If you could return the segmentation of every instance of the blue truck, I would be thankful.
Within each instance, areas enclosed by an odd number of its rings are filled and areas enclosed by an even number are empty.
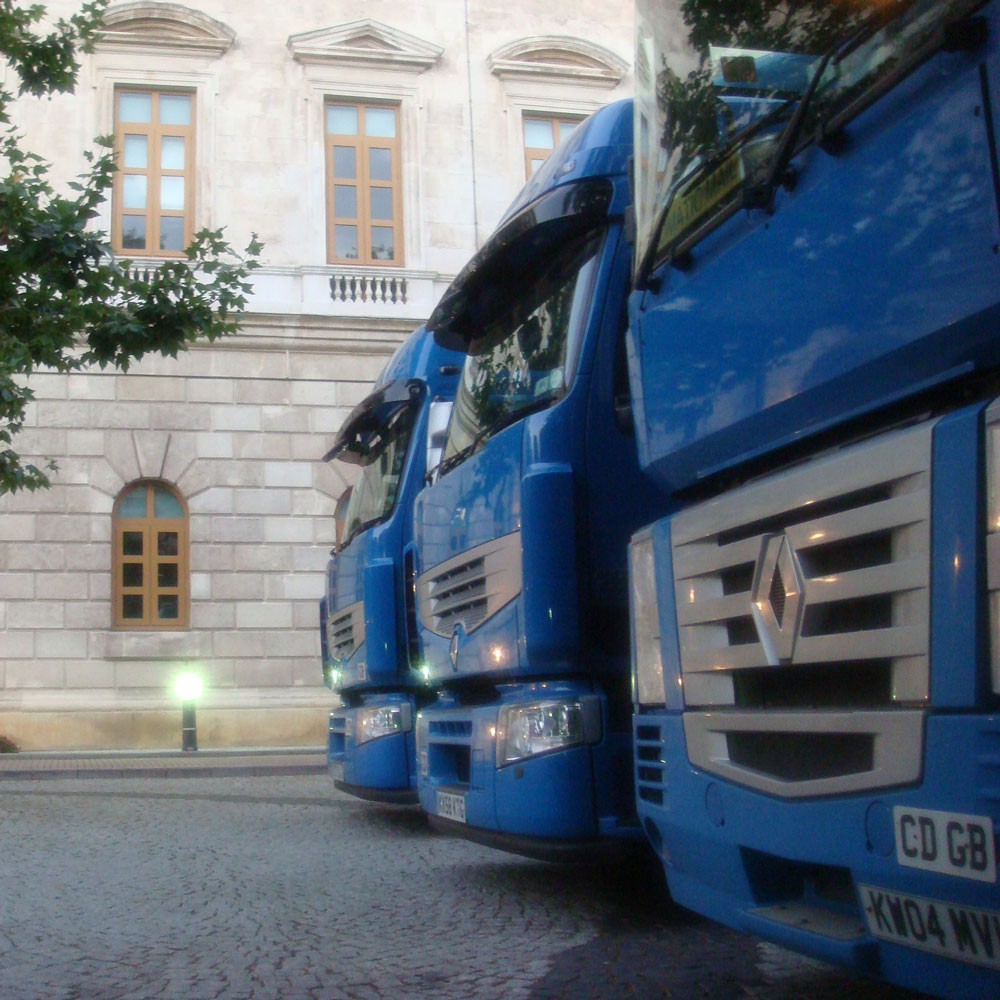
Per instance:
[[[379,377],[371,394],[351,411],[326,458],[358,466],[356,480],[338,513],[338,542],[327,568],[327,592],[320,603],[324,682],[341,696],[341,707],[330,713],[328,755],[329,769],[337,787],[367,800],[404,804],[416,804],[414,721],[418,707],[431,698],[424,677],[415,620],[412,504],[429,466],[436,466],[463,356],[441,347],[421,326],[400,346]]]
[[[898,984],[954,998],[1000,996],[1000,896],[996,863],[1000,808],[1000,168],[998,164],[1000,5],[994,0],[731,5],[715,0],[639,0],[635,181],[637,249],[628,338],[634,417],[641,465],[670,495],[661,515],[634,535],[630,548],[636,808],[677,902],[739,929]]]
[[[513,852],[557,860],[638,836],[632,787],[628,639],[627,541],[648,516],[658,495],[639,472],[630,422],[624,333],[631,252],[623,230],[632,129],[631,102],[618,102],[590,116],[542,166],[515,201],[491,238],[456,278],[427,322],[440,343],[466,354],[438,474],[416,500],[417,603],[426,671],[438,699],[417,716],[418,791],[433,826]]]

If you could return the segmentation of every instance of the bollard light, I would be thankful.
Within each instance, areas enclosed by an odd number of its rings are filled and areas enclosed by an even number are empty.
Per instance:
[[[182,703],[182,719],[181,723],[182,751],[197,751],[196,718],[195,704],[203,689],[203,683],[201,677],[193,672],[185,672],[178,675],[174,681],[174,689],[175,693]]]

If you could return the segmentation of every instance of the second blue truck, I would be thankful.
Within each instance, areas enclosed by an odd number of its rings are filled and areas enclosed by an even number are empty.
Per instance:
[[[626,558],[627,537],[652,510],[653,489],[640,476],[631,429],[624,333],[631,250],[624,233],[632,127],[631,102],[620,102],[593,115],[550,157],[522,192],[492,237],[451,285],[427,324],[439,342],[466,353],[438,476],[415,501],[417,600],[425,663],[438,700],[417,714],[418,786],[421,804],[440,828],[509,850],[545,858],[568,857],[601,843],[638,836],[630,774],[631,757]]]

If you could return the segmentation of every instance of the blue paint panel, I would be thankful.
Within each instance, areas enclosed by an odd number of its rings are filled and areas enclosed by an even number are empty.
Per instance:
[[[514,836],[534,836],[573,840],[594,838],[598,835],[590,747],[574,747],[512,764],[497,771],[494,767],[497,827],[502,833]]]
[[[986,517],[981,508],[982,488],[980,456],[982,452],[981,425],[983,405],[959,411],[939,423],[934,432],[932,533],[931,702],[935,708],[972,708],[981,703],[988,683],[988,624],[981,595],[986,576],[982,540]]]
[[[995,332],[1000,321],[997,219],[978,70],[982,51],[939,55],[848,126],[848,146],[835,156],[811,146],[795,163],[800,176],[793,192],[779,191],[775,213],[743,212],[694,249],[694,268],[685,274],[665,266],[662,293],[636,292],[631,301],[633,370],[641,400],[637,423],[642,463],[673,490],[906,396],[919,388],[1000,361]]]
[[[654,566],[659,607],[660,642],[665,688],[665,706],[668,710],[679,711],[683,709],[683,692],[678,682],[681,676],[680,665],[680,643],[676,612],[674,604],[673,575],[673,562],[670,539],[669,520],[664,520],[653,526]]]
[[[576,655],[579,630],[578,613],[576,524],[573,473],[571,468],[563,464],[537,465],[530,466],[522,482],[523,507],[522,526],[526,660],[528,667],[541,661],[551,670],[550,664],[569,661]]]
[[[402,573],[402,565],[396,565],[388,558],[370,560],[364,569],[364,589],[366,596],[364,608],[366,645],[367,679],[370,684],[377,685],[389,684],[396,680],[400,669],[400,651],[398,614],[402,611],[402,602],[398,600],[401,588],[396,579],[397,572]]]
[[[412,787],[412,762],[414,758],[413,732],[385,736],[360,745],[350,744],[344,759],[343,779],[345,783],[371,789],[407,789]]]

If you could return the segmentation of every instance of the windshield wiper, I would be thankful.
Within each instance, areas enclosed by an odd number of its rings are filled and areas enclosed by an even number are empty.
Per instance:
[[[769,213],[773,211],[775,194],[779,184],[792,188],[796,179],[789,166],[808,113],[820,83],[830,63],[840,61],[862,44],[881,26],[899,17],[902,12],[877,9],[870,13],[844,38],[839,41],[822,55],[801,97],[789,99],[735,134],[723,148],[699,166],[683,184],[677,186],[661,213],[654,230],[658,235],[666,223],[675,197],[682,187],[689,188],[765,128],[781,118],[795,104],[795,109],[781,136],[773,158],[759,169],[758,176],[728,199],[699,226],[672,246],[665,260],[672,266],[685,271],[691,266],[691,250],[711,232],[743,209],[763,209]],[[652,239],[639,274],[637,288],[651,288],[650,277],[656,258],[662,250],[657,239]]]
[[[972,12],[982,5],[983,0],[968,0],[962,7],[941,18],[924,43],[914,47],[907,58],[902,59],[857,97],[850,101],[828,120],[820,120],[817,124],[814,141],[826,144],[853,118],[875,102],[939,50],[954,51],[970,51],[985,42],[987,34],[986,20],[971,17]],[[917,0],[908,0],[892,12],[888,8],[874,10],[846,37],[824,54],[785,132],[771,168],[758,193],[759,206],[772,212],[774,194],[779,183],[793,187],[796,178],[789,171],[790,160],[798,150],[803,126],[827,67],[841,62],[869,40],[880,28],[903,17],[909,8],[915,6]]]
[[[808,111],[811,107],[820,83],[831,62],[837,63],[855,50],[880,27],[901,15],[899,9],[891,14],[888,9],[877,8],[866,16],[848,36],[838,42],[822,55],[798,104],[782,135],[770,166],[761,180],[747,189],[744,198],[745,207],[762,208],[769,213],[773,211],[775,194],[779,184],[789,187],[794,186],[795,178],[789,167]]]
[[[353,539],[365,531],[385,521],[391,515],[395,505],[389,510],[364,522],[359,522],[343,541],[340,547],[341,551],[349,546]]]
[[[440,474],[446,473],[479,450],[487,440],[507,427],[532,414],[546,409],[562,398],[563,392],[557,392],[552,395],[543,397],[515,410],[505,414],[492,424],[480,430],[470,443],[452,455],[442,460],[439,466]]]
[[[644,259],[639,269],[636,287],[640,289],[650,287],[650,275],[656,264],[656,259],[662,249],[659,244],[659,235],[663,230],[679,191],[690,189],[758,133],[785,115],[797,99],[793,98],[785,101],[731,136],[724,146],[716,150],[691,172],[677,183],[660,213],[652,231],[656,235],[649,242]],[[672,265],[682,269],[686,267],[690,251],[704,236],[744,206],[741,195],[727,201],[724,206],[701,225],[690,235],[674,244],[665,259]]]

